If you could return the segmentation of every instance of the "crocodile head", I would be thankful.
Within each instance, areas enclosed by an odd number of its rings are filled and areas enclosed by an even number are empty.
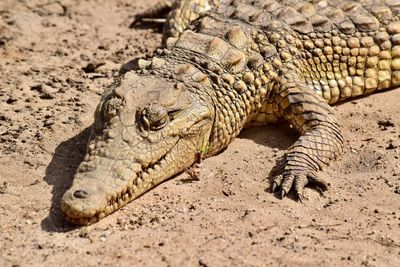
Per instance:
[[[141,76],[128,72],[115,86],[110,88],[103,96],[97,108],[93,127],[85,158],[78,168],[71,188],[65,192],[61,202],[61,208],[67,220],[74,224],[85,225],[93,223],[115,211],[154,186],[193,165],[199,158],[207,154],[211,129],[214,119],[214,110],[211,99],[206,95],[195,94],[183,83],[172,82],[162,78],[153,78]]]

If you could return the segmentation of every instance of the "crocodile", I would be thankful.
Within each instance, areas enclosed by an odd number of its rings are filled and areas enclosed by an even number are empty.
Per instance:
[[[106,88],[97,108],[86,155],[76,171],[71,188],[66,191],[61,200],[61,209],[69,223],[80,225],[92,224],[112,213],[162,182],[180,173],[205,158],[213,156],[225,149],[245,127],[285,121],[299,133],[299,137],[286,152],[279,171],[271,179],[270,189],[279,197],[284,197],[290,193],[302,200],[304,186],[313,185],[323,190],[327,189],[326,183],[317,173],[342,154],[344,139],[331,105],[400,86],[400,0],[321,1],[309,0],[180,0],[173,3],[165,1],[137,16],[138,20],[166,15],[162,43],[153,55],[138,60],[136,67],[119,76],[110,87]]]

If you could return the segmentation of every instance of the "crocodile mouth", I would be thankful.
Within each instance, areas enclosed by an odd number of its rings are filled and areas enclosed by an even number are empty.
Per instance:
[[[113,213],[147,191],[153,188],[163,180],[163,170],[170,169],[172,161],[171,154],[174,154],[175,148],[179,142],[179,139],[167,153],[156,162],[146,167],[141,166],[139,171],[132,174],[126,184],[126,186],[118,186],[124,189],[115,190],[113,194],[107,193],[102,186],[97,187],[98,190],[87,190],[84,185],[70,188],[64,195],[61,202],[61,208],[67,221],[75,225],[90,225]],[[94,179],[86,178],[92,180]]]
[[[199,160],[199,144],[203,145],[204,138],[209,138],[209,133],[201,138],[196,134],[202,130],[209,131],[213,121],[208,119],[198,121],[189,128],[189,132],[182,136],[171,136],[169,140],[169,149],[164,150],[164,153],[160,153],[155,161],[148,164],[140,164],[137,162],[133,162],[129,165],[136,167],[134,172],[132,167],[122,168],[124,174],[122,180],[115,177],[119,177],[109,169],[105,172],[100,167],[88,172],[81,172],[79,171],[85,163],[83,161],[75,175],[72,187],[66,191],[61,201],[61,209],[64,214],[67,221],[75,225],[89,225],[94,223],[111,214],[162,182],[185,170]],[[115,164],[115,160],[103,158],[107,162],[107,166],[111,166]]]

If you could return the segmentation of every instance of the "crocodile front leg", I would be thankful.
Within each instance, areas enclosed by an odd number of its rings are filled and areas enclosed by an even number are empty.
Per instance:
[[[272,179],[272,192],[279,188],[279,194],[283,198],[292,188],[301,201],[304,186],[311,183],[315,184],[325,191],[327,185],[317,177],[316,172],[320,170],[332,160],[336,158],[341,154],[343,147],[343,138],[332,108],[328,105],[322,97],[304,83],[295,79],[290,79],[281,78],[271,96],[279,108],[283,116],[301,135],[300,137],[287,152],[283,164],[281,173]]]

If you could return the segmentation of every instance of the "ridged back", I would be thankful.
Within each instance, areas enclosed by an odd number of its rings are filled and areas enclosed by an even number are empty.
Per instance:
[[[288,25],[293,29],[303,34],[308,34],[314,32],[326,33],[336,29],[345,34],[353,34],[357,32],[368,32],[375,31],[382,27],[389,25],[392,21],[398,21],[400,12],[400,1],[396,0],[344,1],[335,0],[327,1],[307,1],[285,0],[281,1],[265,0],[237,0],[229,1],[223,1],[218,11],[231,18],[243,19],[250,23],[259,22],[260,17],[265,23],[265,17],[271,16],[271,20],[278,20]]]

